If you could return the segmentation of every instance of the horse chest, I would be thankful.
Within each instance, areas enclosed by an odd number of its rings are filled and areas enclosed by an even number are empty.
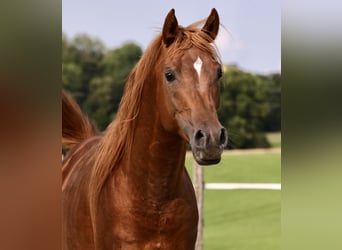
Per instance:
[[[149,230],[159,232],[163,232],[170,231],[174,230],[191,219],[197,215],[197,209],[194,205],[183,199],[178,198],[163,205],[158,205],[155,203],[145,199],[139,202],[139,204],[132,204],[128,206],[122,207],[116,207],[115,212],[117,221],[121,221],[125,224],[134,224],[135,228],[144,231]]]
[[[140,204],[136,204],[124,209],[117,213],[116,221],[114,230],[115,238],[122,242],[119,244],[135,245],[139,249],[192,249],[184,246],[195,241],[197,230],[197,219],[198,221],[197,207],[182,198],[177,198],[159,207],[146,200],[144,205]]]
[[[176,188],[165,187],[161,183],[157,184],[150,182],[144,178],[144,183],[135,181],[118,172],[114,176],[108,187],[106,197],[109,197],[107,201],[111,200],[111,209],[105,212],[110,215],[105,218],[112,217],[111,221],[106,221],[112,225],[113,237],[118,245],[126,246],[121,249],[193,249],[188,244],[194,243],[196,239],[198,218],[197,205],[191,182],[185,174],[182,178],[181,184]]]

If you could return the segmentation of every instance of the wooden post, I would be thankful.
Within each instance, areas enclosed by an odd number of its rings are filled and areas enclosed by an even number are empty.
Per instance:
[[[195,246],[195,250],[202,250],[203,248],[203,192],[204,188],[203,171],[203,167],[197,164],[195,160],[194,161],[193,167],[194,177],[194,186],[197,200],[198,212],[199,216],[198,225],[198,231],[197,238]]]

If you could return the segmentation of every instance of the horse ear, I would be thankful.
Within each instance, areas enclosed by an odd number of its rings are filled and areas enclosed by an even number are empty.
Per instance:
[[[167,47],[172,44],[177,36],[178,32],[178,22],[175,15],[175,10],[173,9],[171,9],[165,19],[162,34],[163,41],[166,46]]]
[[[211,11],[210,15],[209,15],[205,24],[202,29],[202,31],[208,35],[209,35],[214,41],[218,33],[220,23],[218,13],[214,7]]]

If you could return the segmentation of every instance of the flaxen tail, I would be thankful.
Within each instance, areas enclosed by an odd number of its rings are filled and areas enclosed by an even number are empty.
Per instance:
[[[98,133],[94,126],[90,121],[86,115],[82,112],[78,104],[66,93],[62,90],[62,145],[67,148],[70,149],[79,143],[88,138],[98,134]]]

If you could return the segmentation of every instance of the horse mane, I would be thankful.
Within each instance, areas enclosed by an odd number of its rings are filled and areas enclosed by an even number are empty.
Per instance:
[[[155,66],[157,66],[164,51],[168,51],[168,56],[173,57],[178,57],[188,49],[194,46],[211,55],[215,60],[219,59],[216,48],[212,43],[213,41],[206,33],[195,27],[202,21],[193,24],[185,28],[179,26],[179,32],[177,37],[173,43],[166,49],[162,39],[162,34],[159,34],[150,44],[137,64],[131,72],[126,83],[125,90],[122,98],[119,107],[116,117],[107,128],[98,144],[94,165],[90,177],[89,190],[90,212],[92,217],[94,234],[96,230],[95,225],[96,217],[97,203],[101,190],[107,179],[115,168],[116,169],[123,157],[124,153],[130,151],[133,141],[133,137],[136,126],[141,104],[143,89],[147,82],[151,81],[154,74]]]

